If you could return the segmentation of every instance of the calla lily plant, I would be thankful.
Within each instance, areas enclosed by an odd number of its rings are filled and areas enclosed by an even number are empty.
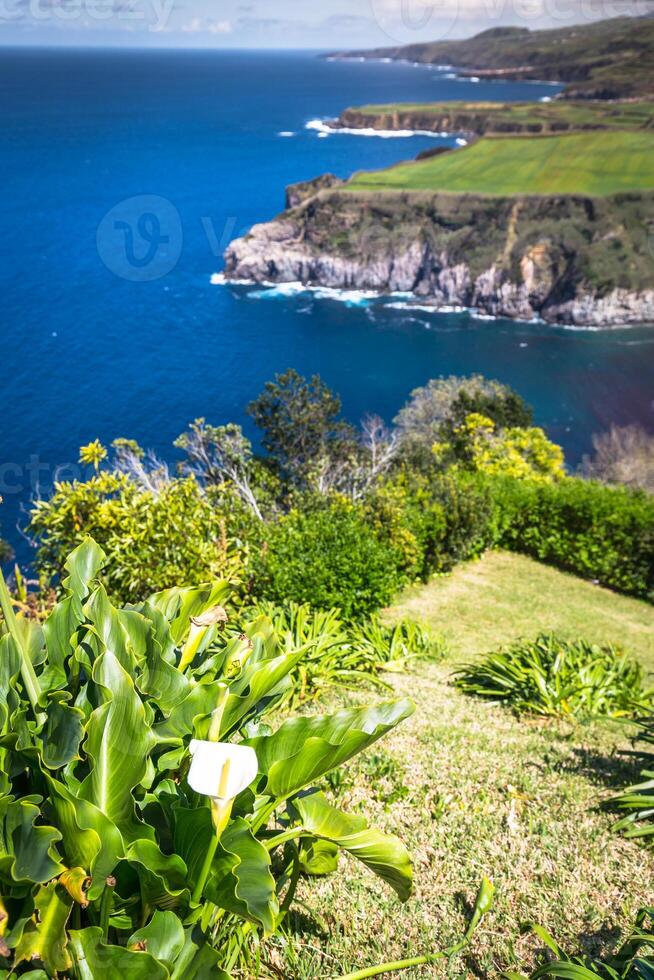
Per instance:
[[[318,789],[323,777],[381,738],[414,710],[406,699],[322,714],[278,718],[274,729],[263,719],[284,704],[296,666],[312,651],[315,638],[298,647],[279,641],[268,617],[255,619],[242,635],[228,627],[230,588],[226,582],[167,590],[135,606],[119,608],[111,602],[100,580],[106,556],[89,538],[69,556],[61,585],[62,597],[42,627],[17,614],[0,574],[0,975],[38,968],[45,977],[168,980],[205,976],[226,980],[235,968],[251,971],[250,956],[261,940],[277,931],[293,902],[299,877],[335,867],[341,853],[360,860],[404,901],[411,891],[411,859],[400,840],[368,827],[364,819],[338,810]]]

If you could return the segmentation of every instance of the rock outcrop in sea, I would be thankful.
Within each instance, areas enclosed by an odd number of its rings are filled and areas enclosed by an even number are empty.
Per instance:
[[[601,198],[577,196],[490,197],[428,192],[359,192],[346,190],[338,179],[329,175],[287,189],[288,209],[274,221],[254,226],[246,236],[231,243],[225,254],[227,279],[272,283],[301,282],[309,286],[410,293],[428,306],[473,308],[485,314],[523,320],[538,317],[549,323],[601,327],[654,323],[654,193],[636,192]]]

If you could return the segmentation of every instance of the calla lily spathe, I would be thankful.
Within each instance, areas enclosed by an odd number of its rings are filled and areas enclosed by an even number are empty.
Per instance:
[[[258,773],[258,763],[255,751],[247,746],[193,739],[190,743],[189,748],[192,758],[187,780],[193,790],[214,800],[223,802],[232,800],[254,780]]]

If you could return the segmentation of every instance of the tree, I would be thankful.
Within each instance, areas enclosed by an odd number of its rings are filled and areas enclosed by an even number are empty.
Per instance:
[[[405,455],[427,460],[435,443],[442,441],[452,441],[453,432],[469,414],[480,414],[492,420],[499,428],[528,427],[532,422],[532,412],[520,396],[509,387],[479,375],[467,377],[452,376],[430,380],[425,386],[415,389],[406,405],[400,411],[394,420]]]
[[[609,431],[593,437],[594,457],[584,459],[583,468],[584,475],[609,484],[621,484],[654,492],[654,437],[638,426],[630,425],[625,427],[612,426]]]
[[[314,486],[326,465],[341,462],[351,454],[356,444],[356,436],[351,426],[340,418],[341,401],[316,374],[308,381],[291,368],[266,384],[264,390],[248,407],[248,412],[263,433],[262,445],[274,460],[282,474],[301,487]]]
[[[455,446],[445,442],[435,444],[433,452],[442,457],[454,457],[473,470],[495,476],[505,476],[513,478],[552,481],[565,476],[563,450],[548,439],[543,429],[537,427],[523,428],[518,427],[499,429],[492,420],[478,413],[472,413],[465,418],[463,422],[454,429]]]
[[[251,443],[244,435],[240,426],[232,423],[218,427],[207,425],[204,418],[199,418],[189,425],[189,431],[181,435],[173,444],[187,453],[187,461],[183,466],[184,470],[202,482],[219,485],[229,482],[234,486],[239,495],[259,520],[264,520],[253,489],[251,472],[252,456]]]

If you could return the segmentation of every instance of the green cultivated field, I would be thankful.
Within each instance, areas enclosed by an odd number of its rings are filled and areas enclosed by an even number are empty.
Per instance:
[[[484,138],[465,149],[379,171],[356,174],[345,188],[352,191],[438,191],[495,195],[536,194],[548,195],[577,194],[603,196],[625,191],[654,189],[654,132],[602,131],[560,136],[534,137]]]
[[[470,102],[407,103],[375,104],[349,109],[343,114],[345,121],[350,114],[358,114],[375,118],[391,116],[404,116],[413,114],[424,123],[426,117],[434,116],[439,119],[469,117],[472,123],[482,123],[484,130],[491,132],[509,132],[511,127],[529,129],[534,132],[571,128],[626,129],[651,128],[654,123],[654,102],[630,102],[618,103],[595,101],[567,101],[557,100],[546,103],[514,103]]]

